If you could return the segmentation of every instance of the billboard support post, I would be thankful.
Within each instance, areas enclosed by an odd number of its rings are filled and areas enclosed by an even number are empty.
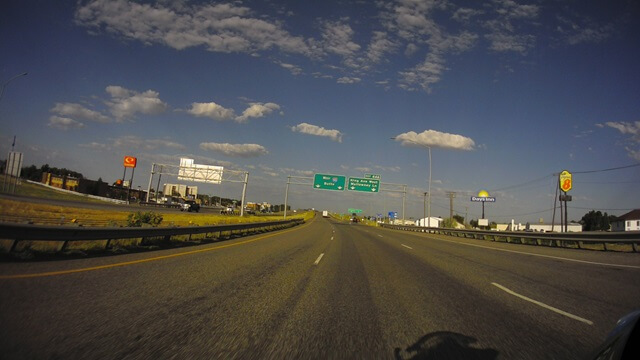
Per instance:
[[[131,203],[130,202],[130,193],[132,185],[133,178],[134,176],[135,168],[132,168],[132,172],[128,188],[127,193],[127,204]]]
[[[156,202],[157,204],[158,202],[159,185],[161,180],[163,168],[162,164],[160,167],[159,175],[155,192]]]
[[[150,177],[147,190],[146,198],[145,202],[149,202],[150,197],[150,193],[152,182],[153,177],[155,168],[155,164],[152,164]]]
[[[245,202],[246,192],[248,181],[249,172],[245,172],[245,177],[243,185],[242,195],[241,202],[240,217],[243,217],[244,213]]]
[[[284,215],[283,219],[287,220],[286,219],[287,211],[288,193],[291,177],[289,174],[287,181],[285,194],[284,209]]]

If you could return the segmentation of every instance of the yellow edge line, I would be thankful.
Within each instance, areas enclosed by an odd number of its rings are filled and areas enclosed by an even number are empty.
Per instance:
[[[69,274],[83,272],[98,270],[131,265],[148,262],[161,260],[183,256],[217,250],[230,247],[237,246],[261,240],[278,235],[301,229],[309,225],[315,218],[301,226],[295,227],[292,229],[262,236],[252,239],[230,244],[227,244],[211,248],[194,250],[186,252],[143,259],[99,266],[75,269],[38,273],[10,275],[0,275],[0,279],[13,279],[30,278],[52,276]]]

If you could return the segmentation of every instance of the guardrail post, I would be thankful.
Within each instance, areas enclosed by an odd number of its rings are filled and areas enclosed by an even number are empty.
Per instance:
[[[633,252],[638,252],[638,248],[637,243],[633,242],[631,243]]]
[[[10,253],[14,252],[20,239],[14,239],[13,243],[9,251],[9,253]]]
[[[603,244],[604,251],[608,251],[607,247],[606,242],[601,243]]]

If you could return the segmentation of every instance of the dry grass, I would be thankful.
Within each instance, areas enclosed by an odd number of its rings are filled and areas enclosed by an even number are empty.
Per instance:
[[[133,211],[107,210],[99,210],[70,206],[60,206],[5,199],[0,199],[0,221],[46,225],[81,226],[126,226],[127,218]],[[283,219],[278,216],[230,216],[207,213],[187,213],[167,211],[163,212],[162,209],[153,209],[141,208],[140,212],[154,211],[162,214],[163,220],[160,226],[201,226],[275,221]],[[30,255],[34,253],[54,253],[60,251],[63,243],[55,241],[20,241],[14,251]],[[87,252],[105,249],[107,240],[99,241],[74,241],[68,243],[66,250],[72,252]],[[124,249],[139,248],[142,243],[142,239],[122,239],[111,241],[110,246],[117,251]],[[0,252],[8,252],[13,244],[13,240],[0,239]],[[304,212],[288,217],[288,219],[299,218],[306,220],[313,218],[314,212]],[[187,242],[188,236],[181,237],[177,236],[172,238],[173,245]],[[196,242],[209,240],[204,234],[191,236],[191,241]],[[147,238],[144,245],[151,245],[156,241]],[[222,234],[223,237],[231,234]]]
[[[78,207],[49,205],[4,199],[0,199],[0,219],[6,219],[7,223],[12,219],[17,219],[17,222],[29,222],[35,224],[79,225],[90,226],[125,226],[128,215],[133,211],[97,210]],[[163,220],[160,226],[196,226],[258,222],[281,220],[281,217],[265,216],[247,216],[243,217],[204,213],[181,213],[168,211],[164,212],[160,209],[153,210],[141,207],[140,212],[154,211],[162,214]],[[313,213],[301,213],[287,218],[303,218],[307,220],[313,217]]]

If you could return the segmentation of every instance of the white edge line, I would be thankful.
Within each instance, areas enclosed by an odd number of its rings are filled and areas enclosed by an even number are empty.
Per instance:
[[[589,325],[593,325],[593,322],[589,320],[580,317],[564,311],[548,305],[538,301],[517,293],[499,284],[492,282],[491,284],[508,293],[512,295],[520,298],[552,311],[565,316],[581,322],[585,323]]]
[[[324,253],[321,253],[314,263],[314,265],[318,265],[324,255]]]
[[[408,246],[404,244],[400,244],[403,246],[409,249],[413,249],[413,248]]]
[[[379,234],[377,235],[382,238],[383,236]]]
[[[532,253],[520,251],[498,248],[491,247],[475,244],[473,244],[448,240],[435,238],[430,238],[432,239],[451,243],[477,247],[482,248],[499,251],[521,254],[554,259],[587,264],[596,265],[606,266],[627,268],[636,269],[640,269],[640,266],[620,264],[615,264],[596,262],[589,261],[548,255]]]

